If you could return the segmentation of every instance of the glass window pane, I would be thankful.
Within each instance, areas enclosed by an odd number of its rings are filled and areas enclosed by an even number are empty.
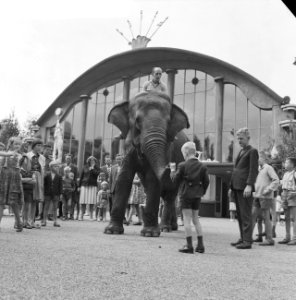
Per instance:
[[[116,84],[115,97],[115,102],[118,103],[123,101],[123,81],[120,82]]]
[[[174,93],[175,95],[179,95],[179,94],[183,95],[184,91],[184,70],[178,70],[178,72],[175,76],[175,89]]]
[[[174,104],[176,104],[179,108],[184,109],[184,96],[183,94],[181,95],[175,95],[174,98]]]
[[[240,128],[247,127],[247,99],[238,87],[235,88],[236,98],[236,121],[236,127],[235,125],[236,130]]]
[[[192,82],[192,80],[195,76],[195,70],[186,70],[185,72],[186,80],[185,89],[185,93],[193,93],[194,91],[194,86]]]
[[[235,86],[231,84],[227,84],[225,85],[224,86],[224,100],[223,119],[223,130],[228,132],[235,128]]]
[[[204,133],[205,115],[205,93],[200,92],[195,94],[195,100],[194,125],[195,125],[194,132],[199,134],[200,133]],[[190,125],[193,126],[193,124]]]
[[[254,105],[249,101],[248,102],[248,128],[251,129],[258,129],[260,126],[260,110]]]
[[[250,135],[250,145],[253,145],[251,146],[257,149],[259,149],[259,129],[249,129]]]
[[[205,132],[215,132],[216,122],[215,110],[216,110],[214,90],[210,89],[207,88],[212,86],[214,81],[212,77],[211,76],[207,76],[207,83],[206,102],[206,121],[205,126],[206,124]]]
[[[273,124],[273,115],[272,110],[266,111],[268,110],[260,110],[261,116],[261,123],[260,127],[263,128],[272,128]]]
[[[192,94],[186,94],[185,97],[185,105],[184,110],[188,117],[189,122],[190,124],[190,128],[186,131],[191,134],[193,133],[194,121],[193,123],[194,106],[194,95]]]
[[[214,160],[215,158],[215,138],[216,134],[214,133],[206,133],[205,136],[204,141],[203,158],[206,160]]]
[[[233,162],[234,160],[234,132],[232,131],[224,131],[222,135],[222,162]]]

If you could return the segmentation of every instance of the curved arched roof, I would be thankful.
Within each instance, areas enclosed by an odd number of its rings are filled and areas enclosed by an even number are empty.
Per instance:
[[[147,48],[132,50],[115,55],[108,58],[95,65],[80,76],[66,88],[48,108],[38,120],[38,125],[48,127],[53,126],[56,120],[54,112],[57,107],[62,107],[64,111],[64,117],[74,104],[80,100],[80,95],[85,94],[89,95],[98,89],[110,86],[123,80],[124,76],[132,78],[151,73],[151,67],[158,65],[165,69],[196,69],[206,73],[214,77],[223,77],[225,83],[232,83],[239,87],[246,97],[255,105],[260,108],[268,110],[282,102],[282,98],[261,82],[252,76],[238,68],[232,65],[213,57],[198,53],[181,49],[158,47],[156,48]]]

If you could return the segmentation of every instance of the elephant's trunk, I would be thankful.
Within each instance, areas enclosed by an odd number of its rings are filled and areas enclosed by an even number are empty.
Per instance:
[[[161,128],[157,128],[157,130],[153,130],[145,132],[142,146],[142,150],[149,162],[157,178],[161,181],[166,167],[168,162],[167,161],[166,153],[167,151],[167,143],[166,134],[165,130]]]

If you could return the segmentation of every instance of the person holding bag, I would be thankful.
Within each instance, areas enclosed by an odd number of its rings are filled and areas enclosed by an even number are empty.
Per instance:
[[[180,185],[179,193],[180,199],[180,204],[182,211],[184,221],[184,225],[187,244],[182,249],[178,249],[180,253],[194,253],[192,239],[191,220],[195,227],[197,235],[197,245],[194,252],[204,253],[205,249],[203,242],[203,237],[202,228],[199,219],[199,208],[202,196],[206,193],[209,183],[209,178],[206,166],[201,163],[196,156],[196,145],[192,142],[186,142],[181,149],[185,162],[180,163],[176,172],[172,174],[172,180],[175,184]]]

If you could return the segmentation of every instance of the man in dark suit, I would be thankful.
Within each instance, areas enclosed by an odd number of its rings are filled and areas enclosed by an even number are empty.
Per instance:
[[[63,185],[62,184],[62,177],[59,173],[59,163],[55,161],[51,161],[49,165],[50,169],[50,173],[46,174],[44,178],[44,203],[45,201],[43,220],[41,224],[42,226],[46,226],[46,219],[48,214],[49,206],[50,208],[50,203],[52,203],[53,211],[53,222],[54,220],[53,226],[57,227],[61,227],[60,226],[57,222],[57,209],[61,194],[62,194]]]
[[[252,193],[254,190],[254,186],[258,173],[258,150],[249,145],[250,135],[247,128],[242,128],[237,131],[237,137],[239,144],[242,148],[236,159],[234,168],[230,184],[230,186],[233,192],[236,204],[240,235],[240,239],[236,242],[230,244],[238,249],[250,249],[252,244],[252,232],[253,228],[252,223],[252,210],[253,200]]]
[[[123,159],[123,157],[121,154],[117,154],[116,157],[116,163],[113,167],[112,165],[109,181],[110,191],[111,196],[109,199],[109,210],[111,214],[112,206],[112,198],[114,194],[116,185],[116,183],[119,173],[120,172]]]

